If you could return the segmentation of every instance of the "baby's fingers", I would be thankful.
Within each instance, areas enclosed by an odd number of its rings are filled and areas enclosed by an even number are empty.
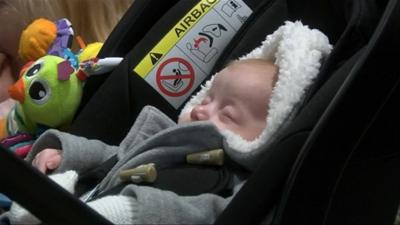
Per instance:
[[[38,157],[34,157],[36,158],[32,161],[33,166],[35,167],[41,172],[45,174],[47,170],[47,166],[46,165],[47,163],[45,161]]]
[[[47,162],[46,166],[49,170],[53,170],[57,168],[58,166],[59,165],[55,162]]]

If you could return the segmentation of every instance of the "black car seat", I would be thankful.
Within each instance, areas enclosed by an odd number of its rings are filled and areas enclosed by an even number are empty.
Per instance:
[[[273,152],[278,152],[282,149],[292,149],[288,154],[267,154],[260,168],[267,166],[273,170],[257,170],[253,177],[259,176],[261,171],[270,171],[263,176],[268,179],[268,185],[260,185],[256,182],[264,179],[250,179],[244,188],[229,206],[218,222],[224,221],[223,219],[229,217],[231,210],[242,208],[241,214],[244,223],[259,222],[261,217],[271,210],[277,201],[280,192],[296,157],[312,129],[344,80],[363,54],[366,45],[375,27],[380,12],[374,1],[329,1],[307,0],[300,1],[290,0],[246,1],[254,12],[227,47],[217,63],[214,70],[218,70],[226,61],[242,55],[257,46],[265,38],[266,34],[271,33],[286,20],[300,19],[306,24],[313,28],[318,28],[328,35],[335,47],[331,55],[325,62],[321,71],[322,77],[309,93],[309,97],[304,106],[291,126],[284,130],[276,143],[269,148],[275,148]],[[165,13],[155,25],[146,34],[145,38],[136,44],[133,50],[126,54],[124,62],[111,73],[82,108],[73,125],[71,132],[91,138],[97,138],[111,144],[118,143],[123,138],[133,122],[137,114],[145,104],[151,104],[160,108],[173,118],[177,115],[178,110],[172,107],[139,77],[132,74],[132,69],[140,59],[158,39],[150,34],[156,33],[165,33],[183,14],[182,9],[183,5],[187,9],[194,5],[196,1],[178,1],[169,11]],[[57,221],[72,221],[72,218],[56,212],[59,207],[44,207],[48,211],[43,212],[35,207],[35,203],[27,200],[29,194],[35,194],[25,190],[25,194],[21,195],[10,185],[1,186],[1,191],[20,202],[44,221],[49,223]],[[254,210],[258,215],[251,219],[250,207],[243,207],[244,199],[249,192],[258,193],[263,197],[265,192],[268,199],[262,198],[257,199],[253,202],[266,207],[262,210]],[[82,213],[73,213],[84,206],[68,198],[68,194],[61,191],[58,205],[64,201],[69,201],[67,210],[76,217],[82,216]],[[48,185],[46,190],[54,190],[54,185],[42,176],[37,174],[31,177],[37,176],[41,178],[37,180],[31,179],[33,185]],[[9,175],[3,178],[4,183],[12,183],[13,179]],[[29,171],[29,167],[20,162],[15,168],[23,168]],[[93,212],[83,221],[90,221],[90,217],[98,218]],[[10,158],[9,162],[19,161]],[[248,195],[253,201],[255,196]],[[86,207],[86,212],[91,211]]]
[[[329,37],[335,48],[321,72],[321,82],[356,51],[365,44],[376,22],[377,13],[374,0],[370,0],[352,3],[354,1],[326,1],[306,0],[302,1],[286,0],[270,0],[256,1],[249,0],[245,3],[252,9],[253,13],[236,36],[225,49],[212,72],[219,70],[228,60],[239,57],[259,45],[266,35],[271,33],[287,20],[301,20],[310,27],[319,29]],[[85,90],[86,100],[82,102],[81,110],[78,114],[71,128],[71,133],[92,138],[96,138],[110,144],[118,144],[125,135],[143,106],[149,103],[161,109],[172,118],[176,118],[180,109],[175,109],[139,76],[135,76],[132,71],[141,58],[150,51],[163,35],[169,31],[186,12],[184,9],[189,9],[198,1],[178,1],[163,17],[167,19],[161,19],[150,29],[142,40],[136,43],[136,47],[129,51],[121,65],[106,78],[94,78],[102,79],[102,83],[89,81]],[[113,48],[111,42],[105,42],[104,57],[108,52],[112,55],[115,49],[121,49],[123,45],[133,46],[131,41],[119,41]],[[118,31],[122,29],[117,26],[116,31],[118,35],[122,40],[129,40],[123,33]],[[319,85],[315,85],[313,89],[318,90]],[[125,17],[130,17],[128,13]],[[130,36],[129,32],[126,36]]]
[[[283,193],[281,203],[277,211],[276,219],[273,224],[308,224],[393,224],[396,214],[400,199],[398,175],[400,171],[399,112],[397,105],[400,98],[399,77],[400,72],[395,55],[400,54],[400,45],[398,41],[400,36],[400,3],[396,0],[392,0],[387,2],[387,7],[377,28],[366,49],[364,57],[360,60],[344,83],[316,128],[308,144],[304,146],[302,153],[295,166],[287,187]],[[319,181],[316,186],[315,180]]]
[[[148,30],[148,28],[153,26],[155,22],[175,4],[179,0],[165,0],[161,1],[153,0],[137,0],[132,4],[113,30],[107,39],[98,55],[99,58],[108,57],[124,57],[135,45],[138,42],[143,38]],[[93,94],[106,79],[107,75],[99,76],[94,77],[87,82],[86,83],[84,89],[84,94],[81,101],[81,106],[85,106]],[[80,111],[82,107],[78,109]]]
[[[396,105],[399,99],[399,72],[394,55],[399,54],[400,48],[398,40],[400,33],[399,25],[400,5],[397,0],[388,2],[379,24],[368,44],[358,53],[347,61],[325,82],[292,124],[275,147],[274,153],[266,157],[261,165],[218,219],[216,224],[256,224],[262,222],[274,224],[393,224],[400,198],[398,176],[400,171],[398,107]],[[304,125],[310,122],[304,116],[315,119],[315,105],[325,104],[326,98],[337,91],[332,92],[331,88],[339,89],[313,130]],[[292,168],[288,179],[276,175],[289,167]],[[289,158],[296,161],[293,167],[290,166]],[[303,146],[304,135],[309,137]],[[274,212],[274,202],[279,202]],[[286,183],[283,189],[278,184]],[[301,151],[295,148],[296,142]],[[272,211],[268,219],[265,217]]]

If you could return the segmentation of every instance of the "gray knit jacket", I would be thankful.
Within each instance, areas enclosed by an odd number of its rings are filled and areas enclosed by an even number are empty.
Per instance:
[[[55,130],[46,131],[36,142],[27,158],[31,162],[38,153],[46,148],[62,149],[63,158],[60,167],[52,173],[62,173],[69,170],[75,170],[79,174],[98,166],[117,153],[118,161],[97,187],[100,193],[122,183],[118,175],[120,171],[136,167],[143,164],[152,163],[160,165],[181,163],[187,154],[219,148],[224,148],[223,137],[214,125],[209,122],[197,122],[178,125],[154,107],[146,106],[141,112],[130,131],[119,146],[109,146],[97,140],[91,140]],[[232,196],[225,198],[212,194],[207,193],[195,196],[180,196],[170,191],[162,190],[146,186],[130,184],[124,187],[118,196],[103,197],[88,204],[112,222],[117,223],[142,224],[212,224],[244,182],[236,182]]]

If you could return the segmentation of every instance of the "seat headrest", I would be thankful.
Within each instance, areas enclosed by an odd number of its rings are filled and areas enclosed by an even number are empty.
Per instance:
[[[379,13],[377,8],[376,0],[365,0],[361,1],[347,0],[327,0],[323,1],[317,0],[304,0],[300,1],[296,0],[287,0],[289,19],[292,20],[301,20],[302,22],[318,29],[325,33],[330,39],[331,43],[336,44],[346,29],[349,25],[356,29],[357,34],[352,34],[368,37],[372,34],[374,28],[379,17]]]

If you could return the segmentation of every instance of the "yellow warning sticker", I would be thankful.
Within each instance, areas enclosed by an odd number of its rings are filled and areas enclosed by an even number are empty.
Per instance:
[[[160,60],[164,56],[168,53],[185,34],[206,14],[221,0],[202,0],[194,7],[173,27],[155,46],[140,62],[134,69],[137,74],[144,79],[153,68]]]

